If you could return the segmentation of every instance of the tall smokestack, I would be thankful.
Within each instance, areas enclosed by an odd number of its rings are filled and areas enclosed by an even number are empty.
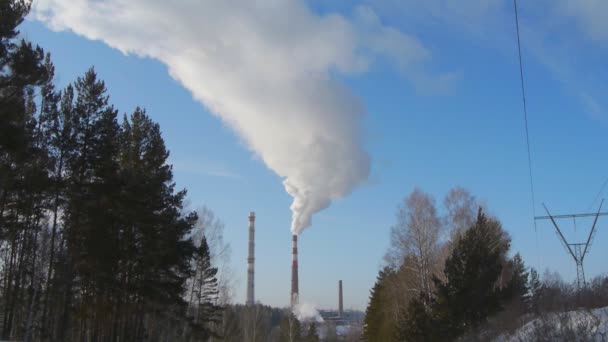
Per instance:
[[[292,268],[291,289],[290,304],[292,308],[298,304],[299,294],[298,274],[297,243],[297,235],[293,235],[292,238],[293,243],[292,256]]]
[[[247,261],[248,263],[247,290],[246,305],[253,305],[255,301],[254,294],[254,255],[255,245],[254,241],[255,221],[255,213],[250,211],[249,218],[249,234],[248,257]]]
[[[343,293],[342,280],[339,280],[339,308],[338,306],[339,313],[339,317],[342,318],[343,316]]]

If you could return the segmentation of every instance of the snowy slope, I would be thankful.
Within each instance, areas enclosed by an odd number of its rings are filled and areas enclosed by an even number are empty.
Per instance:
[[[498,342],[542,341],[604,341],[608,342],[608,307],[598,309],[570,311],[569,312],[549,314],[533,320],[524,325],[511,335],[507,336],[502,336],[494,340]]]

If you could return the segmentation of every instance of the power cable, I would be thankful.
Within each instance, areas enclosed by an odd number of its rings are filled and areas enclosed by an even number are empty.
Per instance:
[[[604,189],[608,183],[608,176],[602,185],[596,196],[590,206],[589,205],[589,212],[600,197],[604,190]]]
[[[525,126],[526,143],[527,147],[528,167],[530,181],[530,185],[532,206],[534,227],[536,238],[536,244],[537,256],[540,267],[539,247],[537,226],[535,218],[536,214],[535,203],[535,197],[533,177],[532,167],[532,163],[529,134],[527,106],[526,102],[524,77],[521,47],[517,0],[513,0],[516,27],[519,64],[521,87],[523,109]]]

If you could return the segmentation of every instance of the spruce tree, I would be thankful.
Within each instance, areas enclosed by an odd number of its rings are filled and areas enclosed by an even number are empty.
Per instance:
[[[510,262],[512,266],[512,274],[506,290],[507,296],[507,300],[514,301],[526,305],[529,301],[529,276],[522,258],[518,252]]]
[[[193,330],[196,336],[203,339],[207,339],[211,336],[218,336],[211,329],[211,324],[219,323],[221,311],[217,304],[218,297],[217,268],[212,267],[209,247],[206,238],[203,237],[198,248],[196,250],[194,257],[194,276],[191,280],[190,306],[192,306]]]
[[[401,315],[396,333],[396,340],[401,341],[435,341],[439,339],[435,329],[436,328],[432,310],[433,301],[432,298],[422,298],[426,295],[421,292],[420,297],[412,299],[403,310],[404,311]]]
[[[475,224],[457,241],[451,254],[445,261],[445,282],[435,279],[436,289],[436,302],[434,309],[438,327],[442,339],[450,340],[478,327],[490,316],[498,312],[502,307],[500,290],[496,285],[502,269],[502,263],[511,243],[505,238],[506,234],[498,221],[486,217],[480,209]]]
[[[530,272],[529,283],[529,292],[530,298],[528,307],[529,311],[535,314],[540,314],[540,305],[544,292],[544,286],[541,281],[538,273],[535,268],[531,268]]]
[[[370,299],[366,311],[363,329],[363,338],[367,341],[390,341],[396,336],[394,319],[390,318],[385,309],[387,302],[386,289],[391,278],[396,274],[390,267],[384,267],[379,273],[375,285],[370,292]]]

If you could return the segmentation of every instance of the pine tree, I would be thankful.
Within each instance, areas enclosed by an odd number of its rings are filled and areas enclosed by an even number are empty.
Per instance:
[[[109,99],[104,82],[98,79],[92,67],[83,77],[78,78],[74,86],[76,93],[74,105],[65,106],[73,110],[71,117],[70,153],[66,157],[67,182],[64,236],[66,243],[67,258],[65,286],[65,301],[63,305],[63,316],[59,338],[64,340],[70,324],[77,324],[81,326],[79,339],[84,338],[85,331],[91,331],[94,339],[108,319],[108,290],[116,287],[113,278],[117,268],[115,249],[106,247],[116,245],[117,213],[117,199],[120,193],[118,185],[117,143],[119,126],[116,119],[117,113],[109,103]],[[72,303],[71,299],[74,289],[82,294],[78,303]],[[76,304],[76,321],[71,321],[70,313],[72,304]]]
[[[16,30],[30,10],[30,3],[26,1],[4,0],[0,2],[0,143],[0,154],[22,151],[27,144],[28,140],[25,124],[27,123],[25,103],[27,89],[40,85],[44,80],[45,73],[42,63],[44,54],[41,48],[23,40],[18,42],[16,38],[20,32]]]
[[[162,138],[159,125],[151,121],[143,110],[138,108],[129,118],[124,120],[120,139],[121,143],[120,157],[121,177],[124,187],[122,193],[122,211],[121,216],[125,229],[121,231],[118,245],[121,252],[121,259],[119,271],[120,287],[126,290],[136,289],[132,296],[127,296],[121,300],[125,309],[133,306],[143,308],[135,315],[127,315],[120,319],[127,321],[126,326],[141,320],[147,310],[154,310],[158,307],[177,307],[172,314],[186,318],[186,303],[184,296],[187,280],[192,274],[192,261],[197,255],[204,256],[205,252],[196,249],[192,241],[186,237],[195,225],[197,217],[194,213],[187,214],[182,212],[185,190],[175,192],[171,167],[166,161],[169,155]],[[128,335],[136,332],[125,330],[121,334],[128,339],[137,339],[139,335]],[[159,319],[169,319],[161,313]]]
[[[44,134],[44,143],[49,149],[50,168],[49,175],[51,185],[49,190],[50,232],[47,255],[48,261],[45,282],[44,298],[42,303],[41,332],[43,336],[47,337],[48,317],[54,314],[53,308],[59,305],[53,295],[58,290],[54,275],[57,270],[56,254],[61,245],[58,241],[62,228],[60,214],[65,207],[66,191],[64,180],[64,172],[66,159],[73,149],[71,143],[72,139],[72,115],[73,89],[70,85],[63,93],[56,91],[53,82],[48,82],[42,88],[42,115],[44,119],[41,123]],[[54,78],[54,67],[48,54],[45,64],[50,81]],[[54,301],[54,305],[51,305],[50,301]]]
[[[1,278],[0,291],[0,339],[22,340],[93,341],[124,341],[154,338],[160,340],[203,340],[213,334],[208,325],[218,322],[220,312],[217,303],[217,269],[212,263],[206,240],[196,247],[190,237],[198,216],[183,210],[186,190],[176,191],[167,151],[158,126],[139,108],[119,126],[116,111],[110,103],[105,85],[92,69],[60,93],[53,84],[54,67],[49,56],[40,48],[17,38],[17,27],[29,11],[30,2],[26,0],[0,1],[0,247]],[[193,285],[191,305],[192,310],[188,311],[186,284]]]
[[[470,229],[457,241],[451,254],[445,262],[445,282],[436,279],[436,304],[433,309],[438,320],[437,328],[441,329],[440,333],[442,338],[450,340],[457,337],[480,326],[490,316],[501,310],[501,294],[496,285],[497,280],[502,270],[502,263],[511,243],[506,239],[506,235],[498,221],[487,218],[480,209],[475,225]]]
[[[17,41],[17,26],[22,22],[30,7],[29,3],[24,1],[1,1],[0,6],[0,240],[4,253],[2,283],[0,290],[0,317],[2,317],[0,338],[8,339],[31,327],[39,296],[40,274],[39,237],[44,227],[45,195],[48,185],[47,169],[48,155],[45,146],[40,143],[41,132],[38,125],[39,119],[35,94],[39,88],[47,79],[44,64],[44,53],[41,48],[23,40]]]

